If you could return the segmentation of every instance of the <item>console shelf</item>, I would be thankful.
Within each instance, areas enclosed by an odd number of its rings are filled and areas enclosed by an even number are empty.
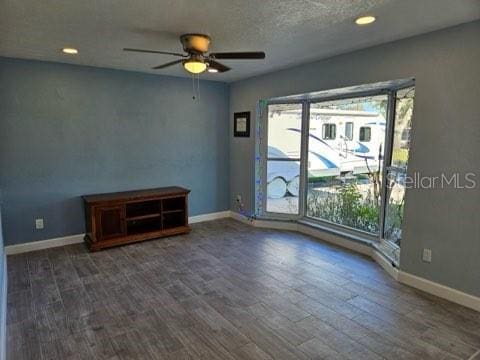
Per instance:
[[[148,214],[136,216],[128,217],[125,219],[128,221],[134,221],[148,219],[152,218],[161,217],[161,213],[151,213],[153,214]]]
[[[132,191],[83,196],[86,218],[86,230],[85,240],[90,250],[94,251],[105,248],[129,243],[190,232],[190,228],[188,224],[188,195],[190,190],[179,187],[162,188]]]

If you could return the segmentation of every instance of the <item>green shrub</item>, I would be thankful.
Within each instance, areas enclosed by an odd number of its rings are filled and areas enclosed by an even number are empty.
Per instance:
[[[362,196],[355,183],[351,184],[340,184],[324,189],[327,191],[318,191],[310,190],[307,199],[307,215],[311,217],[318,218],[342,225],[377,234],[379,233],[379,220],[380,212],[379,199],[370,192],[366,196]],[[385,224],[385,237],[399,244],[401,237],[401,229],[403,218],[403,203],[396,203],[391,201],[386,209]]]
[[[378,203],[371,194],[363,198],[355,184],[342,184],[335,187],[333,192],[329,193],[314,191],[310,191],[307,201],[307,214],[312,217],[319,218],[339,224],[373,233],[378,233],[379,229],[379,208]]]

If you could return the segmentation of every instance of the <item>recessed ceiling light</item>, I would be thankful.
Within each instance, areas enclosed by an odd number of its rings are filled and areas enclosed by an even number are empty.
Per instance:
[[[219,72],[218,69],[209,67],[207,71],[211,73],[217,73]]]
[[[376,19],[374,16],[363,16],[356,19],[355,22],[358,25],[365,25],[373,23]]]
[[[62,52],[66,54],[73,55],[78,54],[78,50],[74,48],[70,48],[66,47],[68,48],[64,48],[63,47]]]

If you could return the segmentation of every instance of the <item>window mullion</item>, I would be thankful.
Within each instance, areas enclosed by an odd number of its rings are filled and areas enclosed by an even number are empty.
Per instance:
[[[385,142],[384,155],[383,162],[381,189],[381,195],[379,227],[379,240],[384,239],[384,227],[386,211],[387,191],[387,177],[388,173],[387,169],[391,163],[393,141],[394,129],[395,116],[396,110],[396,92],[391,90],[388,94],[387,117],[386,121]]]

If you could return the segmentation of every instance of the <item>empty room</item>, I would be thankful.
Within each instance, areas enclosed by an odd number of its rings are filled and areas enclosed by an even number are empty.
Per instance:
[[[5,0],[0,2],[0,360],[155,359],[245,360],[366,359],[451,359],[480,360],[480,0],[139,0],[135,1],[89,0]]]

